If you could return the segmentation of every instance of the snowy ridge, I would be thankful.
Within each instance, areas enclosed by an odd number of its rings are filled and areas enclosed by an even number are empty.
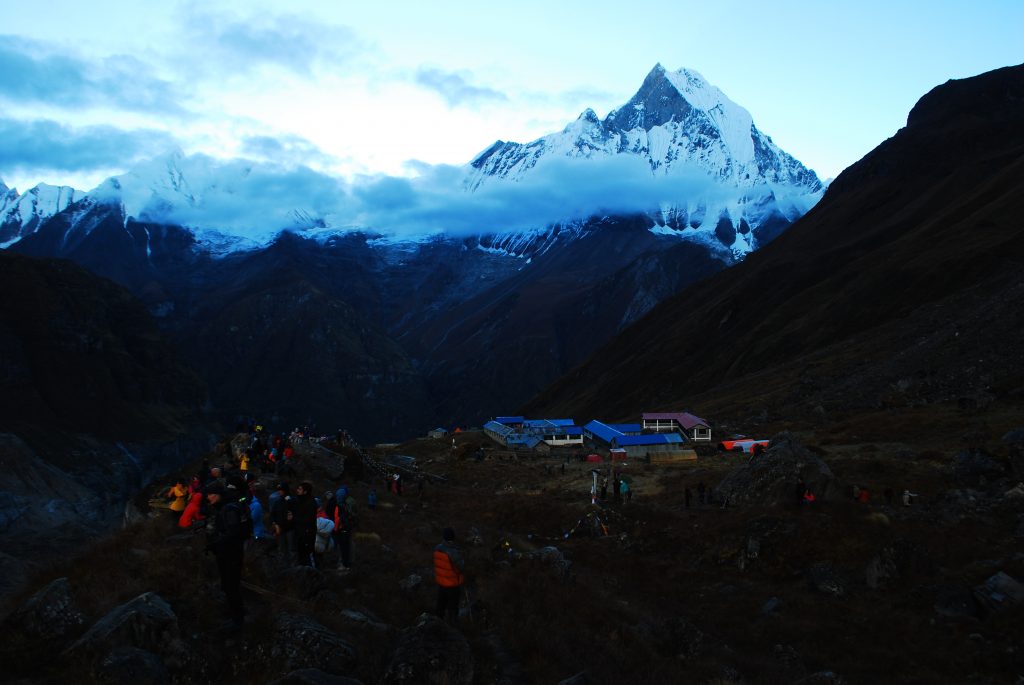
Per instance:
[[[23,194],[19,194],[16,189],[10,189],[0,182],[0,248],[5,248],[15,243],[23,237],[35,231],[39,224],[65,209],[83,196],[82,192],[68,186],[56,186],[40,183]]]
[[[468,167],[465,185],[472,192],[493,183],[522,181],[556,159],[606,159],[625,154],[645,161],[654,177],[683,178],[698,170],[729,193],[700,196],[699,192],[651,212],[663,233],[692,231],[714,232],[724,217],[737,229],[736,239],[728,245],[738,257],[758,247],[754,230],[773,217],[791,221],[808,211],[820,198],[825,189],[816,175],[775,145],[769,137],[758,131],[749,112],[735,103],[695,71],[684,69],[669,73],[659,64],[649,73],[638,93],[625,105],[609,113],[603,121],[589,108],[561,131],[525,144],[499,141],[476,157]]]
[[[22,196],[0,184],[0,247],[5,247],[34,231],[43,221],[84,198],[119,212],[119,220],[182,226],[194,233],[196,249],[219,255],[264,248],[286,230],[326,243],[333,236],[355,232],[373,234],[372,245],[416,243],[433,240],[467,240],[490,252],[528,259],[566,241],[585,237],[594,217],[648,214],[653,220],[653,233],[712,244],[740,258],[776,235],[820,200],[824,188],[816,176],[755,128],[751,115],[692,70],[669,72],[657,64],[630,101],[601,119],[589,108],[561,131],[525,144],[498,141],[462,169],[440,166],[413,178],[370,177],[349,182],[305,167],[287,167],[173,152],[147,161],[125,174],[108,179],[87,194],[65,187],[40,185]],[[71,223],[71,230],[90,230],[83,215]]]

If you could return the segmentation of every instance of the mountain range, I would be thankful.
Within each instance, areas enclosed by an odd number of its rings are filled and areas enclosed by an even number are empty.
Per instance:
[[[524,411],[536,414],[567,412],[627,417],[641,411],[694,406],[748,426],[767,421],[837,421],[852,414],[953,406],[971,411],[997,403],[1010,407],[1024,400],[1024,360],[1019,332],[1024,325],[1024,237],[1019,224],[1024,205],[1024,67],[1017,66],[947,83],[924,95],[909,114],[906,126],[835,179],[820,203],[781,237],[739,264],[665,300],[587,361],[528,404]]]
[[[498,142],[464,167],[459,194],[482,198],[524,187],[567,162],[606,171],[614,163],[658,190],[646,207],[623,213],[598,212],[519,228],[496,226],[473,234],[406,230],[392,226],[351,226],[342,205],[313,190],[276,199],[261,192],[268,172],[245,162],[226,163],[174,153],[107,181],[88,193],[33,189],[48,201],[30,205],[10,190],[1,229],[9,250],[32,256],[68,258],[131,289],[208,384],[214,405],[225,411],[353,427],[369,440],[415,433],[437,424],[473,423],[523,403],[667,297],[740,259],[775,237],[817,201],[824,189],[817,177],[756,130],[750,115],[693,71],[668,72],[658,64],[634,97],[601,121],[589,110],[563,131],[525,145]],[[224,219],[244,200],[266,220],[246,223]]]

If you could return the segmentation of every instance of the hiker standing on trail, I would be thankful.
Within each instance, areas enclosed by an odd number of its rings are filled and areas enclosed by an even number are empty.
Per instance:
[[[241,629],[245,612],[241,591],[241,579],[244,553],[244,545],[250,534],[251,521],[248,515],[248,509],[239,503],[224,485],[215,481],[207,486],[206,497],[215,512],[214,527],[208,541],[207,549],[216,555],[222,590],[225,594],[229,621],[228,628],[235,631]]]
[[[270,515],[273,533],[278,542],[279,555],[282,560],[286,562],[293,549],[294,532],[291,517],[291,498],[289,494],[289,484],[281,481],[276,488],[276,497],[271,496]]]
[[[312,494],[312,484],[305,480],[296,488],[296,496],[292,502],[291,514],[294,528],[297,560],[298,565],[313,565],[313,557],[317,528],[316,522],[317,516],[317,504]]]
[[[264,527],[263,514],[263,507],[257,495],[253,490],[250,494],[250,505],[249,503],[250,514],[253,524],[253,538],[258,541],[266,539],[267,535]]]
[[[370,510],[375,510],[378,498],[377,493],[375,488],[371,488],[368,494],[367,499],[367,505]]]
[[[631,502],[633,491],[630,485],[626,480],[621,480],[620,485],[621,491],[627,504]]]
[[[314,549],[315,568],[324,568],[323,555],[330,551],[335,545],[334,541],[335,523],[333,517],[326,512],[325,505],[318,508],[316,523],[316,535]],[[324,501],[330,502],[334,502],[333,493],[327,493],[331,496]]]
[[[438,587],[436,614],[444,620],[453,623],[457,620],[460,595],[462,586],[465,580],[463,573],[464,569],[464,559],[461,552],[455,544],[455,534],[452,528],[448,527],[443,530],[443,541],[435,547],[433,554],[435,581]]]

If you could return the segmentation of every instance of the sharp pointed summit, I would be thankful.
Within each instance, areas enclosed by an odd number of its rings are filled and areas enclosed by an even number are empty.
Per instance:
[[[476,157],[467,169],[467,189],[474,190],[497,180],[521,181],[557,159],[591,160],[596,162],[618,157],[631,157],[645,162],[653,176],[678,180],[677,191],[668,183],[665,198],[650,210],[657,225],[701,241],[710,237],[740,257],[775,237],[785,227],[808,211],[823,194],[824,187],[815,174],[782,150],[755,127],[751,114],[693,70],[667,71],[659,62],[646,76],[639,90],[625,105],[613,110],[602,120],[589,108],[562,130],[526,144],[499,141]]]

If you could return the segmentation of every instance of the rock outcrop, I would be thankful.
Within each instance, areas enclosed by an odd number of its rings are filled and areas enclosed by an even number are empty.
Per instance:
[[[773,437],[766,452],[754,457],[734,470],[721,481],[714,491],[719,500],[727,499],[730,505],[748,505],[777,506],[797,503],[799,498],[798,487],[802,484],[811,489],[819,501],[839,498],[841,486],[829,467],[818,457],[801,444],[788,431]]]
[[[468,685],[474,681],[474,659],[469,644],[461,633],[435,616],[423,613],[416,625],[401,632],[396,649],[382,682],[388,685],[420,683],[445,683],[451,685]]]

